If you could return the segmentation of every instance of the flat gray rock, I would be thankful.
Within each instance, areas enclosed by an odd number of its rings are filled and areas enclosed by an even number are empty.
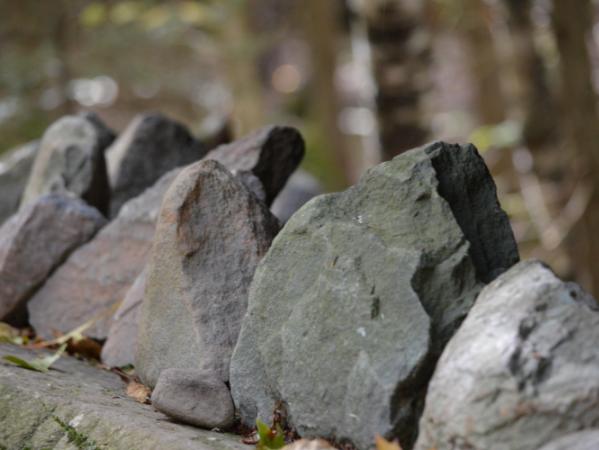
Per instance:
[[[597,450],[599,447],[599,430],[595,429],[595,430],[580,431],[557,439],[545,445],[538,450]]]
[[[519,258],[507,217],[497,202],[494,183],[475,147],[436,143],[406,153],[367,172],[358,183],[343,193],[318,196],[309,202],[291,217],[260,264],[251,285],[248,310],[232,359],[230,378],[233,397],[243,422],[251,426],[257,417],[267,422],[277,400],[287,405],[290,421],[303,437],[321,437],[352,441],[359,448],[371,448],[375,434],[398,437],[405,448],[412,447],[425,390],[438,355],[467,313],[485,281],[514,264]]]
[[[538,262],[523,262],[508,271],[483,290],[460,328],[445,349],[429,386],[416,449],[461,450],[534,450],[555,439],[570,433],[599,426],[599,313],[597,303],[576,284],[562,282],[545,266]]]
[[[111,192],[111,217],[115,217],[124,203],[140,194],[155,183],[166,173],[175,168],[184,166],[200,159],[206,154],[207,148],[194,138],[185,126],[159,114],[144,114],[136,117],[106,152],[107,161]]]
[[[228,388],[222,380],[209,373],[196,370],[182,369],[168,369],[162,371],[152,395],[152,403],[155,408],[178,421],[206,429],[213,429],[226,430],[234,423],[234,405]]]
[[[74,196],[69,197],[61,194],[49,194],[38,198],[29,204],[0,227],[0,321],[8,322],[15,325],[24,325],[26,321],[26,304],[30,297],[54,269],[60,265],[71,252],[92,238],[106,222],[105,218],[96,210]]]
[[[188,166],[178,175],[165,196],[157,226],[150,260],[139,328],[136,369],[144,383],[154,387],[162,370],[171,368],[196,369],[214,373],[223,383],[229,379],[229,362],[247,306],[247,292],[257,264],[266,252],[279,228],[278,220],[271,214],[264,204],[224,167],[216,161],[208,160]]]
[[[175,423],[149,405],[140,404],[125,395],[125,385],[117,375],[91,366],[87,363],[68,357],[62,357],[48,373],[39,373],[20,368],[2,360],[2,356],[10,354],[23,358],[31,358],[35,356],[32,352],[15,346],[0,343],[0,445],[8,449],[42,449],[71,450],[75,448],[94,448],[116,450],[247,450],[247,446],[241,443],[241,436],[212,432]],[[69,441],[68,429],[86,442],[77,446]],[[57,420],[67,426],[58,425]]]
[[[39,147],[39,141],[34,141],[9,151],[0,158],[0,225],[18,209],[22,194],[29,177],[29,174]]]
[[[41,139],[40,148],[36,156],[21,202],[21,206],[25,205],[44,194],[56,192],[70,192],[81,198],[104,214],[107,214],[110,200],[110,192],[106,170],[106,162],[104,156],[104,150],[114,141],[114,134],[93,114],[81,114],[76,116],[66,116],[53,123],[46,131]]]

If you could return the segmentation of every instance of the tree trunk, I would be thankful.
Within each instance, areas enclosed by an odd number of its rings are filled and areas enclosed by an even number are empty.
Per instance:
[[[383,159],[389,159],[404,151],[424,143],[428,136],[428,127],[424,124],[422,112],[423,93],[430,89],[429,73],[430,68],[431,38],[427,24],[425,6],[426,2],[418,0],[358,0],[357,4],[359,13],[366,22],[371,49],[374,77],[378,90],[376,98],[377,111]]]
[[[596,96],[591,80],[591,68],[587,45],[587,36],[591,28],[591,7],[590,0],[553,0],[552,24],[560,57],[561,96],[562,122],[564,129],[564,133],[573,160],[571,176],[586,184],[591,191],[590,200],[585,209],[578,226],[572,230],[570,252],[577,276],[584,286],[597,297],[599,296],[599,265],[597,261],[599,254],[599,241],[597,234],[599,227],[599,187],[596,178],[599,171],[599,118],[596,105]]]

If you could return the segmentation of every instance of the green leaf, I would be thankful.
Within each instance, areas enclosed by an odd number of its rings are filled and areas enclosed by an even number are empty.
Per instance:
[[[60,358],[66,349],[67,345],[63,344],[55,353],[41,358],[37,358],[29,361],[23,359],[12,355],[7,355],[2,358],[20,367],[30,370],[41,372],[47,372],[52,365]]]
[[[259,439],[257,446],[257,450],[275,450],[280,449],[285,446],[285,435],[279,424],[276,425],[274,430],[258,418],[256,422]]]

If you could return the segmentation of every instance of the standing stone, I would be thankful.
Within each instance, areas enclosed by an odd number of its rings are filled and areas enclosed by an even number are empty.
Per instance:
[[[216,160],[231,170],[235,169],[251,171],[263,184],[266,196],[266,202],[269,206],[284,186],[303,158],[304,152],[304,142],[298,131],[293,128],[277,126],[268,126],[232,143],[220,146],[208,153],[206,159]]]
[[[105,222],[103,216],[96,210],[77,198],[56,194],[50,194],[41,197],[31,203],[5,223],[0,229],[0,320],[16,325],[22,325],[26,322],[25,303],[53,269],[62,263],[69,253],[90,239]]]
[[[43,135],[39,149],[21,201],[21,206],[25,205],[46,193],[59,192],[70,192],[81,198],[104,214],[108,212],[110,193],[106,170],[106,163],[104,157],[104,151],[114,139],[114,134],[94,114],[83,114],[76,116],[65,116],[50,126]]]
[[[39,147],[39,141],[34,141],[10,151],[0,159],[0,225],[18,209],[19,204],[28,179],[31,168]]]
[[[213,374],[197,370],[175,369],[166,369],[161,374],[151,396],[152,405],[158,410],[178,421],[202,428],[225,430],[233,424],[234,418],[234,407],[229,390],[225,383]]]
[[[428,390],[425,409],[420,424],[421,430],[416,449],[481,450],[485,449],[535,450],[552,440],[573,432],[599,426],[599,314],[597,303],[576,284],[562,282],[545,266],[538,262],[523,262],[510,270],[484,289],[459,330],[448,344],[438,364]]]
[[[200,159],[206,154],[207,150],[201,143],[194,139],[186,127],[159,114],[145,114],[136,117],[108,150],[106,154],[111,191],[111,217],[115,217],[123,204],[138,195],[151,186],[163,175],[174,168],[184,166]]]
[[[137,350],[137,338],[140,307],[143,300],[148,271],[144,269],[127,292],[122,303],[113,317],[106,341],[102,348],[101,359],[104,364],[110,367],[122,367],[134,364]]]
[[[164,199],[158,223],[151,256],[139,330],[138,350],[136,358],[136,369],[144,383],[154,387],[162,370],[171,368],[198,369],[213,374],[223,382],[228,381],[230,355],[237,340],[242,318],[247,308],[247,292],[256,266],[267,250],[279,227],[278,222],[263,203],[224,167],[216,161],[202,161],[184,169],[170,187]]]
[[[303,437],[321,437],[352,441],[359,449],[372,447],[375,434],[399,438],[404,449],[412,447],[424,392],[436,360],[443,347],[460,324],[486,280],[516,263],[519,257],[507,217],[497,202],[494,183],[481,157],[472,145],[461,146],[436,143],[406,153],[367,172],[357,184],[343,193],[323,195],[313,199],[291,217],[257,269],[250,291],[248,311],[231,362],[230,379],[233,397],[243,423],[250,425],[258,418],[268,420],[277,401],[285,403],[291,423]]]
[[[273,203],[271,210],[284,224],[296,211],[308,201],[314,197],[323,193],[323,189],[319,182],[312,176],[308,173],[302,170],[298,170],[291,176],[283,189]]]

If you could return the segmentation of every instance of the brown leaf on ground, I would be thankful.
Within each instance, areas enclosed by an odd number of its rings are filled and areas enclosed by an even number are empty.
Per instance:
[[[402,450],[402,449],[397,440],[391,441],[391,442],[386,440],[386,439],[381,436],[377,434],[375,437],[375,442],[377,450]]]
[[[132,398],[141,403],[146,404],[150,404],[150,400],[151,390],[146,386],[136,381],[130,381],[127,386],[126,391],[127,395]]]

